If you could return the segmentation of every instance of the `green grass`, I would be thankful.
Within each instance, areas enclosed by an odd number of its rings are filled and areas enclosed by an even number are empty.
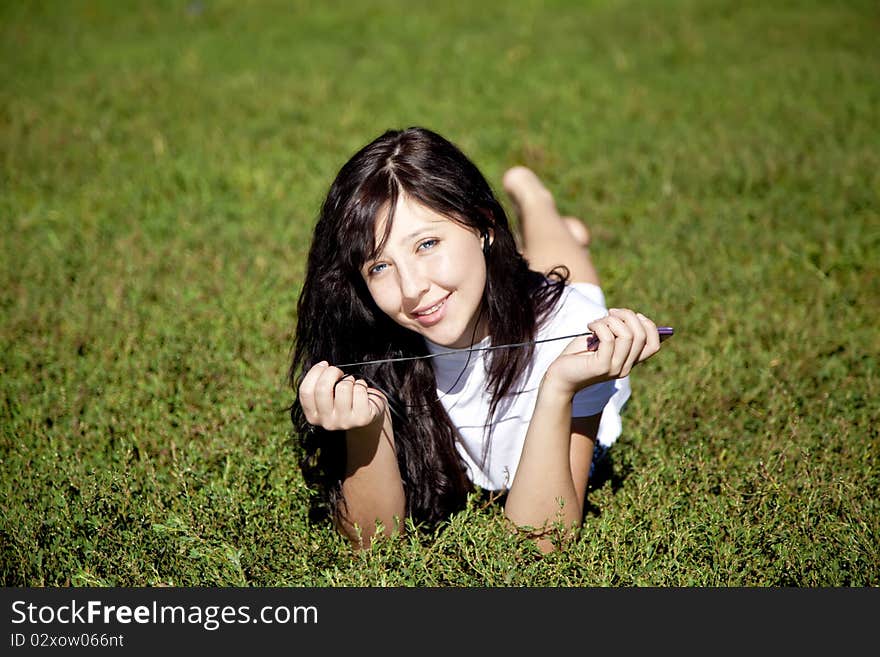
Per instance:
[[[463,586],[624,585],[880,586],[880,331],[880,12],[874,2],[652,1],[428,3],[181,2],[7,2],[0,5],[0,453],[0,578],[5,585]],[[636,308],[678,331],[660,354],[636,372],[610,479],[590,492],[584,531],[558,552],[542,558],[528,539],[508,533],[500,509],[475,499],[436,533],[418,530],[355,555],[329,526],[307,524],[307,498],[285,409],[294,399],[284,380],[311,226],[330,181],[351,152],[388,127],[432,127],[462,146],[497,187],[506,167],[525,162],[548,181],[564,211],[586,219],[596,235],[594,253],[610,304]]]

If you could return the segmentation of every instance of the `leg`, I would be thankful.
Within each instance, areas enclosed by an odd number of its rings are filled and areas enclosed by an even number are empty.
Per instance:
[[[503,178],[503,185],[514,204],[519,216],[523,242],[522,249],[532,268],[545,273],[558,265],[565,265],[571,272],[570,282],[585,282],[599,285],[599,278],[589,253],[590,232],[582,222],[572,217],[564,217],[559,214],[552,195],[531,170],[520,165],[507,170]]]

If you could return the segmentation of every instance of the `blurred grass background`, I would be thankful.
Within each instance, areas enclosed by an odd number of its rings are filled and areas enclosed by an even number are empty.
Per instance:
[[[874,1],[613,0],[485,3],[168,1],[160,2],[0,2],[0,460],[0,576],[4,585],[463,586],[711,585],[876,586],[880,583],[880,442],[877,429],[880,280],[880,9]],[[557,195],[562,211],[584,218],[595,234],[593,251],[610,304],[636,308],[677,331],[662,353],[636,373],[611,476],[591,489],[584,530],[564,550],[542,558],[529,540],[508,534],[499,509],[476,500],[436,532],[418,531],[355,555],[328,525],[311,526],[286,408],[294,399],[284,380],[305,257],[318,207],[336,171],[355,150],[388,127],[431,127],[461,145],[499,190],[502,171],[518,162],[533,167]]]

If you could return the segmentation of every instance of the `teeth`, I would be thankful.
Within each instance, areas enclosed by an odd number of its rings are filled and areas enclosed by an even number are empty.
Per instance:
[[[422,312],[416,313],[420,316],[424,316],[432,314],[435,312],[443,305],[444,301],[441,302]]]

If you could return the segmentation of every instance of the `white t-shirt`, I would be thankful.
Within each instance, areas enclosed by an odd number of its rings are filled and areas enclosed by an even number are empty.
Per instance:
[[[494,432],[487,445],[485,426],[488,421],[490,398],[488,391],[485,364],[489,351],[470,352],[466,349],[454,350],[426,341],[430,353],[455,352],[432,359],[436,378],[438,395],[458,432],[456,446],[466,465],[471,482],[487,490],[500,490],[509,488],[514,479],[529,424],[534,411],[540,382],[548,367],[570,342],[572,338],[536,344],[534,359],[519,393],[510,396],[500,403],[496,412]],[[603,292],[598,286],[586,283],[576,283],[566,287],[557,305],[538,332],[536,341],[588,331],[586,324],[607,314]],[[572,417],[586,417],[602,412],[597,441],[606,446],[612,444],[622,432],[620,412],[631,393],[627,377],[590,386],[578,392],[573,399]],[[491,347],[488,337],[473,347]]]

